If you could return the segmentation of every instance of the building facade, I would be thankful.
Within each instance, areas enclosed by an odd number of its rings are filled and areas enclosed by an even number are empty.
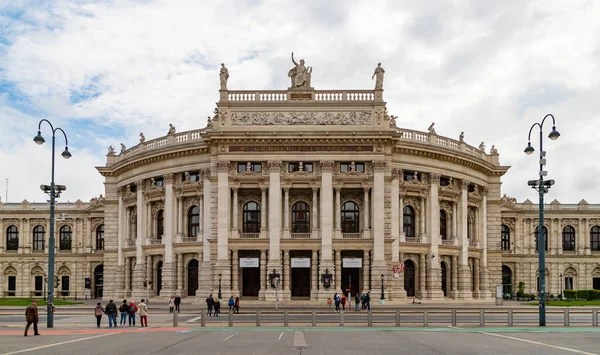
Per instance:
[[[142,134],[138,145],[117,153],[110,147],[105,166],[97,168],[106,180],[104,194],[88,203],[58,204],[56,274],[61,283],[56,291],[70,297],[75,295],[98,298],[184,295],[202,298],[221,289],[224,295],[239,295],[244,299],[275,300],[276,288],[280,300],[324,300],[336,293],[372,293],[377,299],[382,291],[388,300],[423,299],[490,299],[497,285],[505,284],[505,292],[514,293],[519,282],[524,282],[528,293],[536,293],[537,261],[536,243],[537,205],[527,201],[521,204],[501,193],[501,178],[510,167],[500,165],[497,150],[473,147],[462,141],[438,136],[432,124],[426,133],[397,127],[396,117],[388,114],[383,97],[383,73],[379,72],[375,90],[314,90],[310,85],[310,76],[302,62],[289,72],[293,86],[287,90],[230,91],[222,69],[219,100],[206,128],[180,133],[171,124],[167,136],[147,141]],[[547,293],[557,294],[564,289],[600,289],[600,204],[563,205],[555,201],[546,206],[547,260]],[[47,267],[48,205],[23,203],[0,203],[0,293],[6,296],[42,295]]]

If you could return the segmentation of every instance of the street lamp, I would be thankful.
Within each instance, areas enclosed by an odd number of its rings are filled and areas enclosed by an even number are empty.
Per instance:
[[[63,129],[58,127],[54,128],[52,124],[46,119],[42,119],[38,125],[38,133],[33,139],[36,144],[41,145],[46,141],[41,134],[41,126],[44,121],[52,128],[52,147],[51,170],[51,182],[50,186],[44,185],[41,186],[42,190],[50,195],[50,224],[48,250],[48,279],[47,318],[47,328],[53,328],[53,315],[54,307],[53,303],[54,297],[53,297],[55,277],[54,273],[55,255],[55,240],[54,235],[55,213],[55,198],[60,196],[60,193],[67,188],[62,185],[55,185],[54,181],[55,163],[55,139],[56,131],[60,131],[63,135],[65,139],[65,149],[61,154],[63,158],[68,159],[72,156],[68,149],[68,141],[67,136]]]
[[[531,135],[532,131],[535,126],[539,127],[540,144],[539,175],[539,180],[532,180],[528,181],[528,185],[535,189],[539,192],[539,221],[537,241],[537,246],[539,258],[539,286],[540,290],[539,299],[539,326],[546,326],[545,301],[546,303],[545,277],[545,254],[546,236],[544,232],[544,194],[547,193],[549,188],[554,184],[554,180],[543,181],[548,172],[542,169],[546,163],[546,153],[543,149],[543,124],[548,117],[552,117],[552,130],[548,137],[552,140],[558,139],[560,135],[555,126],[555,117],[551,114],[547,114],[540,123],[536,123],[531,126],[528,136],[528,144],[524,151],[527,155],[531,155],[535,151],[531,144]]]
[[[560,280],[559,278],[560,292],[560,300],[564,299],[563,298],[562,293],[563,292],[562,290],[563,278],[563,274],[561,273],[559,274]]]
[[[218,299],[221,300],[222,296],[221,288],[222,284],[222,276],[221,272],[218,276],[219,281],[218,290]]]
[[[385,300],[384,289],[384,274],[381,274],[381,293],[380,300],[382,304]]]

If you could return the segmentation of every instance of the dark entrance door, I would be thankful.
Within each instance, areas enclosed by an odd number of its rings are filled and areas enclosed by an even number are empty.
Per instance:
[[[441,279],[442,289],[444,297],[448,296],[447,295],[447,269],[446,264],[445,262],[441,262]]]
[[[156,286],[156,295],[159,296],[160,296],[160,292],[162,288],[162,275],[163,263],[164,262],[160,261],[157,263]]]
[[[295,268],[291,268],[291,288],[292,286],[291,295],[293,297],[297,297],[310,298],[311,284],[311,268],[305,268],[297,267]]]
[[[504,265],[502,267],[502,279],[503,291],[503,295],[512,295],[512,271],[508,266]]]
[[[596,277],[594,278],[593,279],[593,289],[596,290],[600,290],[600,278]]]
[[[242,296],[249,297],[258,297],[259,292],[260,288],[260,268],[256,267],[246,267],[242,269]]]
[[[61,277],[61,295],[64,296],[69,296],[70,282],[70,277],[65,275]]]
[[[102,298],[103,296],[103,265],[99,265],[95,268],[94,273],[94,287],[95,292],[94,294],[94,298]]]
[[[352,296],[360,292],[360,268],[342,268],[342,278],[341,282],[342,290],[347,296],[348,292],[349,288]]]
[[[403,263],[405,264],[404,275],[404,289],[406,290],[408,298],[409,297],[414,297],[415,295],[415,267],[414,263],[410,260],[407,260]]]
[[[35,276],[35,295],[38,296],[42,296],[43,290],[43,276],[39,275],[41,276]]]
[[[16,286],[16,276],[8,276],[8,296],[15,296]]]
[[[197,259],[192,259],[188,264],[188,268],[187,295],[190,296],[195,296],[196,292],[198,288],[198,268],[199,264]]]

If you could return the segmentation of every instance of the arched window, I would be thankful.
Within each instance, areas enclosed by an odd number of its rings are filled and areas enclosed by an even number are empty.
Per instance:
[[[447,215],[445,211],[444,210],[440,210],[440,235],[442,240],[447,240]]]
[[[547,230],[546,226],[543,226],[543,228],[542,232],[544,237],[545,243],[545,251],[548,251],[548,237]],[[536,251],[539,251],[538,246],[538,235],[539,227],[538,225],[535,229],[534,235],[536,248]]]
[[[570,226],[566,226],[563,228],[562,235],[562,245],[563,251],[575,251],[575,231],[574,227]]]
[[[6,235],[6,250],[10,251],[11,250],[15,251],[18,250],[19,234],[18,229],[16,226],[12,225],[7,228]]]
[[[104,250],[104,224],[100,224],[96,229],[96,250]]]
[[[300,201],[295,203],[292,207],[292,233],[310,233],[310,212],[308,204],[304,202]]]
[[[245,204],[243,208],[243,224],[242,229],[243,233],[260,233],[261,225],[260,223],[261,215],[260,205],[257,203],[252,201]]]
[[[197,237],[199,233],[200,227],[200,210],[198,206],[193,206],[193,207],[189,209],[188,216],[188,237],[191,238]]]
[[[157,232],[156,238],[160,240],[162,237],[164,233],[164,211],[160,209],[157,213],[156,220],[156,234]]]
[[[510,231],[509,227],[503,224],[501,226],[501,250],[505,251],[509,251],[510,249]]]
[[[42,226],[37,225],[39,226],[34,227],[33,232],[33,250],[39,251],[43,251],[45,248],[45,228]]]
[[[403,230],[405,234],[405,237],[409,238],[413,238],[416,236],[415,225],[415,213],[414,209],[410,206],[404,206],[403,211]]]
[[[590,231],[590,249],[593,251],[600,251],[600,226],[593,226]]]
[[[70,226],[66,225],[65,225],[60,228],[59,237],[59,250],[64,250],[66,251],[71,250],[72,238],[72,230]]]
[[[353,202],[349,201],[350,202],[346,202],[342,205],[341,212],[341,223],[342,233],[360,233],[359,226],[359,208],[357,204]]]

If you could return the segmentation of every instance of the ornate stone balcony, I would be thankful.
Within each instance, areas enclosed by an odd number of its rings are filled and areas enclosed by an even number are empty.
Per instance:
[[[421,242],[421,238],[419,237],[406,237],[405,240],[406,243],[419,243]]]
[[[345,239],[360,239],[363,237],[363,233],[342,233],[342,238]]]
[[[242,239],[257,239],[260,237],[260,233],[239,233],[239,237]]]
[[[191,243],[199,241],[197,237],[183,237],[182,240],[183,243]]]
[[[311,233],[291,233],[291,239],[310,239],[311,237]]]

